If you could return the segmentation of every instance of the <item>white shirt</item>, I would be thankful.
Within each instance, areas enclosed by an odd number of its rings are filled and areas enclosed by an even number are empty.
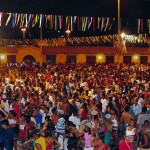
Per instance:
[[[132,108],[135,116],[136,115],[137,115],[141,113],[142,112],[142,108],[138,103],[137,105],[133,104],[133,108]]]
[[[103,98],[105,99],[101,99],[102,107],[102,112],[106,112],[106,108],[108,104],[108,103],[107,99]]]
[[[7,99],[5,103],[2,99],[1,104],[2,104],[6,107],[3,109],[7,112],[9,112],[10,108],[9,110],[9,104]]]
[[[81,125],[80,118],[79,118],[76,116],[70,116],[69,119],[69,121],[73,122],[73,124],[75,124],[77,129],[78,129],[79,132],[79,126]]]
[[[139,98],[138,100],[138,104],[142,107],[142,102],[144,101],[143,98]]]

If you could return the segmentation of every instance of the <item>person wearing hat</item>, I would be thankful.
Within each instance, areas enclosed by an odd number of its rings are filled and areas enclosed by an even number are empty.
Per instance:
[[[131,132],[133,131],[128,131],[127,133],[126,131],[126,136],[124,140],[122,140],[119,144],[119,150],[132,150],[133,149],[132,142],[133,142],[135,133]]]

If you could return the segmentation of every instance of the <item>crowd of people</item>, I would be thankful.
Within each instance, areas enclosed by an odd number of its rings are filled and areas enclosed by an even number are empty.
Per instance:
[[[42,150],[115,150],[125,150],[150,149],[150,64],[141,65],[137,64],[128,65],[124,64],[101,64],[99,63],[91,65],[87,64],[77,64],[73,63],[67,64],[54,64],[56,65],[44,64],[40,65],[36,64],[27,63],[22,66],[1,66],[0,71],[0,149],[12,150],[17,149],[25,150],[29,149]]]

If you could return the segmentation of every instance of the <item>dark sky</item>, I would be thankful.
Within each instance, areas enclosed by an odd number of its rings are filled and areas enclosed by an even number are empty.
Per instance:
[[[5,12],[14,12],[35,13],[52,14],[59,15],[69,15],[92,16],[113,17],[117,17],[117,0],[0,0],[0,11]],[[143,18],[145,19],[150,18],[150,0],[120,0],[121,2],[121,16],[123,20],[122,25],[123,23],[123,29],[125,30],[129,30],[129,32],[136,33],[137,29],[135,29],[136,21],[137,18]],[[11,27],[0,27],[0,33],[1,31],[0,37],[3,38],[20,38],[22,35],[20,29],[11,29]],[[28,38],[31,34],[31,38],[39,37],[39,32],[38,28],[33,28],[35,29],[31,29],[27,32],[27,36]],[[57,36],[60,34],[65,34],[62,32],[63,33],[58,33],[50,31],[44,28],[43,33],[44,37],[50,37]],[[79,32],[81,33],[73,33],[72,32],[73,36],[83,35],[95,35],[100,33],[96,33],[90,32],[83,33]],[[117,31],[115,27],[112,32],[113,34]]]

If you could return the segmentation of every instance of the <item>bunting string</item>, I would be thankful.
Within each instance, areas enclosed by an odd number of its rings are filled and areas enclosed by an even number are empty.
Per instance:
[[[116,18],[103,17],[97,16],[99,17],[77,16],[68,16],[54,15],[34,14],[13,13],[11,13],[7,12],[9,13],[0,12],[0,26],[5,25],[6,27],[10,23],[12,24],[12,28],[18,27],[22,28],[24,27],[28,28],[31,27],[35,27],[37,24],[39,27],[40,28],[44,26],[48,29],[53,30],[57,30],[68,29],[72,31],[76,30],[81,31],[88,31],[86,30],[105,32],[110,31],[113,27],[114,26],[114,22],[117,21]],[[138,19],[137,22],[137,32],[140,33],[145,33],[146,31],[150,33],[150,19]]]

